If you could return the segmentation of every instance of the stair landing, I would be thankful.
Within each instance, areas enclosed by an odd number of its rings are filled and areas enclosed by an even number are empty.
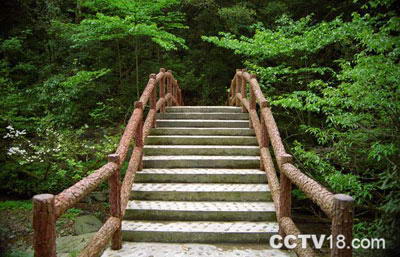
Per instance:
[[[269,248],[266,244],[262,245],[254,244],[188,244],[166,243],[154,243],[132,242],[123,242],[123,247],[121,250],[115,251],[108,249],[104,252],[103,257],[131,257],[135,256],[146,257],[189,257],[200,257],[198,256],[217,257],[295,257],[296,255],[292,252],[273,249]]]

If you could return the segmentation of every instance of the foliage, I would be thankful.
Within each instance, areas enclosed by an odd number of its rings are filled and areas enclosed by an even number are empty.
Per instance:
[[[33,255],[33,253],[31,252],[22,251],[18,250],[13,250],[15,251],[10,251],[5,253],[4,257],[32,257]]]
[[[150,73],[155,73],[162,67],[173,70],[183,89],[185,103],[189,105],[219,105],[225,103],[227,89],[234,70],[241,64],[258,75],[262,89],[270,102],[287,148],[291,151],[303,171],[334,192],[349,193],[357,200],[355,235],[384,236],[391,237],[399,223],[400,204],[399,171],[399,123],[400,102],[399,31],[400,25],[398,2],[391,0],[309,0],[233,1],[211,0],[139,0],[71,0],[61,1],[25,0],[21,1],[5,1],[5,10],[0,18],[0,141],[0,189],[0,193],[29,197],[36,193],[46,192],[57,193],[94,171],[104,163],[106,155],[114,151],[122,131],[132,111],[132,105],[146,84]],[[296,196],[304,199],[304,194],[296,191]]]
[[[43,191],[55,192],[72,184],[78,181],[100,166],[105,160],[104,156],[108,153],[113,151],[119,139],[117,136],[107,136],[107,131],[95,141],[86,137],[89,133],[89,128],[87,125],[74,131],[65,130],[63,131],[57,131],[49,127],[44,129],[38,128],[36,132],[37,136],[34,141],[28,138],[23,131],[14,130],[10,125],[8,128],[9,132],[3,137],[8,141],[7,160],[0,174],[1,180],[5,183],[1,186],[5,190],[10,190],[22,194],[33,193]],[[17,167],[19,172],[9,172]]]
[[[276,21],[275,27],[267,28],[261,24],[253,26],[255,30],[252,36],[236,36],[231,33],[222,32],[217,36],[204,36],[203,40],[224,48],[231,49],[234,53],[245,57],[245,65],[260,77],[261,85],[273,106],[282,130],[287,132],[287,143],[304,171],[335,192],[348,193],[356,199],[358,212],[364,215],[356,218],[364,220],[356,225],[356,233],[370,229],[368,234],[384,235],[394,244],[398,238],[395,229],[398,225],[400,195],[399,191],[400,111],[400,64],[400,20],[395,12],[383,12],[374,8],[380,6],[390,9],[392,1],[371,1],[361,7],[363,11],[354,12],[351,19],[347,21],[340,17],[327,21],[317,22],[310,16],[294,20],[285,15]],[[376,219],[369,219],[372,215]]]
[[[61,217],[62,218],[68,219],[74,221],[82,212],[82,210],[80,209],[75,208],[71,208],[67,210]]]
[[[32,208],[32,202],[30,201],[3,201],[1,202],[0,203],[0,210],[9,210],[20,209],[31,210]]]

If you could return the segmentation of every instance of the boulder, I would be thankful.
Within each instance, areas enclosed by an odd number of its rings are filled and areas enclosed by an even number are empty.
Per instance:
[[[79,235],[93,232],[97,232],[103,224],[102,223],[98,218],[92,215],[83,215],[85,216],[80,216],[76,218],[74,225],[75,234]]]
[[[84,234],[76,236],[68,236],[57,238],[56,242],[57,250],[57,256],[60,257],[69,257],[80,252],[94,235],[96,233],[86,233],[88,234]]]

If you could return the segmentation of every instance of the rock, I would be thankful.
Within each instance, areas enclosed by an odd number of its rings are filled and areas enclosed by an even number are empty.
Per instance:
[[[75,236],[70,236],[60,237],[56,239],[56,247],[57,257],[69,257],[74,256],[84,249],[83,248],[87,245],[87,244],[91,238],[96,234],[94,233],[86,233],[88,234],[84,234]],[[34,252],[32,247],[30,247],[25,251],[27,255],[27,257],[32,257],[34,256]]]
[[[56,242],[57,248],[57,256],[60,257],[68,257],[72,255],[70,254],[75,254],[80,252],[86,245],[93,236],[96,233],[87,233],[82,235],[74,236],[68,236],[57,238]]]
[[[106,191],[95,191],[97,192],[93,192],[91,195],[94,200],[100,202],[104,202],[108,201],[108,192]]]
[[[98,231],[102,225],[102,223],[99,219],[92,215],[85,215],[83,216],[77,217],[74,224],[74,229],[76,234],[79,235]]]

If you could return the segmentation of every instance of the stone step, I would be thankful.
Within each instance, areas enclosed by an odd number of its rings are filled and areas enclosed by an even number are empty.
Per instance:
[[[135,200],[129,202],[125,214],[124,219],[129,220],[171,220],[188,221],[192,220],[201,221],[276,221],[275,208],[273,202],[215,202],[209,201],[205,202],[181,201],[145,201]]]
[[[236,113],[216,112],[208,113],[194,112],[190,113],[186,112],[179,113],[181,112],[170,112],[168,113],[157,113],[157,119],[191,119],[212,120],[244,120],[249,119],[249,114],[247,113]]]
[[[186,169],[144,169],[136,173],[135,182],[146,183],[266,183],[266,177],[265,172],[255,169],[215,169],[190,168]]]
[[[269,257],[294,257],[298,256],[294,252],[276,249],[273,249],[266,244],[247,244],[241,243],[229,244],[209,244],[187,243],[169,243],[147,242],[123,242],[123,248],[119,250],[112,250],[111,248],[107,248],[101,257],[164,257],[168,256],[183,257],[196,257],[201,256],[216,257],[214,256],[223,257],[262,257],[260,256]]]
[[[166,112],[170,113],[171,112],[177,112],[182,113],[186,112],[193,113],[193,112],[198,113],[220,112],[229,113],[241,113],[242,111],[241,107],[223,106],[177,106],[173,107],[168,107],[166,108]]]
[[[209,127],[214,127],[221,128],[219,127],[230,128],[248,128],[249,126],[249,120],[210,120],[188,119],[178,119],[174,120],[170,119],[166,120],[167,119],[158,119],[156,122],[156,126],[159,127],[206,127],[211,128]]]
[[[138,242],[176,242],[183,243],[267,243],[270,237],[278,233],[278,224],[275,222],[252,222],[234,221],[230,222],[192,221],[122,221],[122,228],[123,240]]]
[[[221,155],[231,155],[254,156],[259,155],[259,146],[252,146],[242,145],[238,146],[234,145],[144,145],[144,155],[150,156],[151,155]]]
[[[151,135],[146,138],[145,143],[147,145],[161,145],[165,144],[174,145],[254,145],[254,146],[258,145],[256,137],[252,136],[217,136],[201,135],[197,136],[185,135],[165,135],[155,136]]]
[[[242,169],[260,168],[260,156],[215,156],[193,155],[158,155],[156,156],[143,156],[143,162],[144,168],[233,168],[237,169],[244,168]]]
[[[132,188],[131,198],[134,200],[152,200],[175,201],[271,201],[271,193],[267,184],[232,184],[210,183],[135,183]]]
[[[253,129],[245,128],[197,128],[191,127],[193,128],[185,127],[180,127],[170,128],[166,127],[164,128],[152,128],[150,134],[153,135],[213,135],[218,136],[216,135],[235,136],[254,136],[255,134],[254,130]]]

